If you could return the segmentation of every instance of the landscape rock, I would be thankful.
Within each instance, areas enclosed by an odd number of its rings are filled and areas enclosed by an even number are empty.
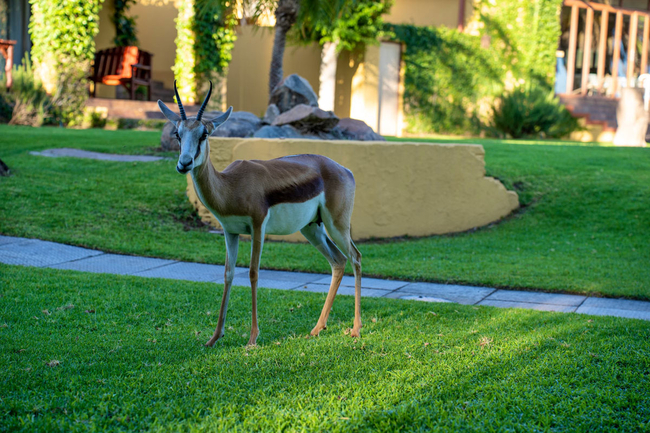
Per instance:
[[[623,88],[621,91],[621,97],[618,104],[617,111],[617,119],[618,127],[613,141],[614,145],[621,146],[646,146],[645,138],[648,127],[648,114],[645,110],[642,95],[640,89],[630,88]]]
[[[338,122],[337,128],[345,139],[351,140],[368,141],[385,141],[384,137],[374,132],[373,129],[364,122],[360,120],[348,118],[343,118]]]
[[[289,125],[277,126],[265,125],[254,134],[254,138],[267,138],[272,139],[293,138],[297,138],[318,139],[319,137],[315,135],[307,135],[303,134],[295,128]]]
[[[10,171],[8,166],[1,160],[0,161],[0,176],[8,176],[10,175]]]
[[[339,119],[332,111],[325,111],[317,107],[310,106],[305,104],[299,104],[288,111],[284,112],[277,117],[272,124],[274,126],[290,125],[303,132],[308,132],[320,131],[327,132],[333,129],[339,123]]]
[[[262,124],[267,125],[269,125],[273,123],[276,118],[280,115],[280,112],[278,108],[275,104],[270,104],[267,108],[264,118],[262,120]]]
[[[252,137],[262,124],[261,120],[253,114],[248,112],[239,111],[237,112],[233,112],[227,121],[217,128],[211,135],[217,137],[238,137],[243,138],[248,137]],[[217,117],[218,115],[208,117],[210,118]]]
[[[180,151],[180,145],[176,137],[172,134],[176,129],[175,125],[169,122],[164,125],[162,132],[161,139],[161,147],[163,151]]]
[[[303,104],[315,107],[318,107],[318,97],[307,80],[295,74],[291,74],[279,83],[273,91],[270,98],[270,103],[276,105],[281,113],[288,111],[299,104]]]

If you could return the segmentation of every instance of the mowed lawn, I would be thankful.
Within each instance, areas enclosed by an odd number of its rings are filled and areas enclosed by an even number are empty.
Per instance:
[[[487,174],[498,177],[508,188],[518,190],[523,209],[499,223],[467,233],[414,239],[388,239],[359,242],[365,275],[408,280],[431,281],[534,290],[555,291],[650,300],[650,211],[650,149],[585,146],[562,142],[490,140],[464,140],[485,146]],[[72,147],[111,153],[150,153],[159,143],[160,132],[88,130],[84,131],[53,128],[32,129],[2,125],[0,129],[0,157],[12,168],[13,176],[0,179],[0,234],[38,238],[115,252],[211,263],[224,263],[224,239],[199,223],[185,196],[186,179],[174,171],[174,159],[151,163],[124,163],[64,158],[47,158],[30,155],[29,151],[57,147]],[[313,272],[329,272],[327,263],[312,246],[277,242],[265,243],[262,267]],[[245,242],[240,249],[239,266],[248,265],[249,247]]]
[[[364,298],[362,304],[364,323],[360,340],[345,335],[353,319],[353,297],[338,296],[327,329],[317,338],[305,338],[316,321],[324,300],[325,294],[259,289],[260,337],[256,348],[246,348],[250,323],[250,291],[239,287],[233,289],[225,337],[211,349],[202,345],[215,329],[221,285],[152,279],[0,265],[0,431],[333,431],[640,431],[650,430],[650,326],[639,320],[386,299]]]

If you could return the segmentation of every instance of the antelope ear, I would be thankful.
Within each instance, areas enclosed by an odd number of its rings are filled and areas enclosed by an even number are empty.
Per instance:
[[[160,100],[158,100],[158,105],[161,111],[166,118],[170,121],[174,123],[175,123],[181,120],[181,117],[170,109]]]
[[[218,117],[209,121],[210,122],[211,122],[215,130],[218,126],[219,126],[227,121],[231,114],[233,109],[232,105],[231,107],[229,107],[227,111]]]

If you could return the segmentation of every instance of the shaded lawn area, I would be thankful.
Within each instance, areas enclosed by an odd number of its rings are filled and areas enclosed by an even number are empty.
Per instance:
[[[365,275],[401,279],[565,292],[650,300],[650,269],[647,265],[650,241],[650,155],[648,149],[576,146],[562,142],[446,139],[483,144],[486,151],[487,174],[500,178],[507,187],[518,190],[523,209],[499,223],[473,232],[416,239],[392,239],[359,243]],[[186,179],[175,171],[175,160],[146,163],[123,163],[65,158],[47,158],[30,155],[28,151],[56,147],[71,147],[114,153],[146,153],[159,144],[159,132],[11,128],[3,124],[0,128],[0,156],[13,170],[14,176],[0,179],[0,234],[38,238],[115,252],[211,263],[223,263],[225,256],[224,240],[199,223],[185,195]],[[268,268],[328,273],[328,264],[312,246],[269,241],[264,247],[262,266]],[[238,266],[248,265],[250,247],[245,243],[241,246]]]
[[[226,336],[211,349],[201,346],[215,328],[221,285],[74,272],[0,265],[0,430],[65,431],[197,431],[416,431],[440,429],[447,431],[650,431],[650,329],[644,321],[628,319],[383,299],[363,298],[362,307],[364,323],[361,340],[344,335],[353,318],[353,297],[338,296],[327,328],[318,338],[305,338],[318,317],[325,294],[259,289],[260,337],[257,348],[246,348],[250,323],[250,290],[234,287],[229,311]]]

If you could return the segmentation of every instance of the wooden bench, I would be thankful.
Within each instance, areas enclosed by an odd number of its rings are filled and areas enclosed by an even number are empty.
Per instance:
[[[91,92],[91,96],[95,97],[97,83],[116,86],[120,85],[124,86],[130,94],[130,99],[135,101],[135,92],[138,86],[143,85],[147,87],[147,98],[151,101],[151,86],[152,54],[132,46],[127,47],[119,47],[101,50],[96,52],[95,57],[92,74],[89,78],[94,84]]]

